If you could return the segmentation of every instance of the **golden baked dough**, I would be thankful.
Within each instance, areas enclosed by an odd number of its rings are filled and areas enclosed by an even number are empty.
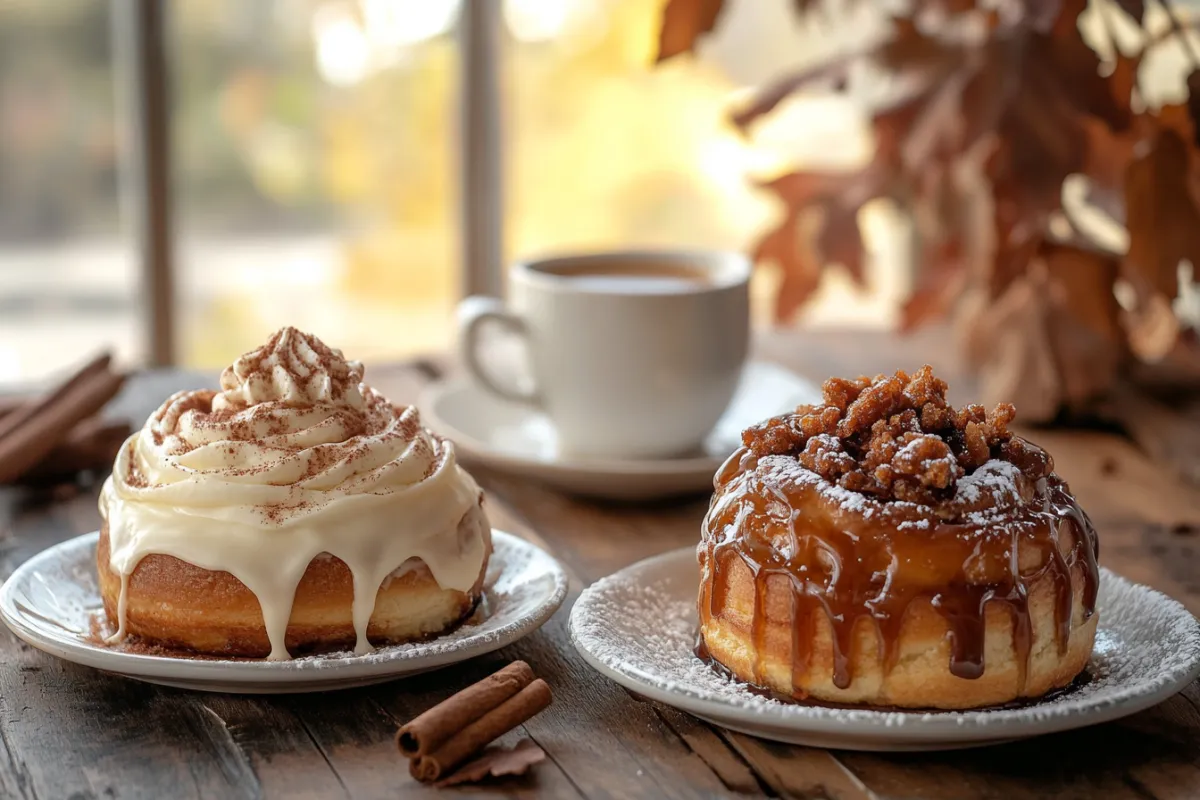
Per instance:
[[[351,646],[358,655],[370,652],[373,642],[396,642],[438,634],[460,621],[477,604],[491,551],[491,534],[478,485],[457,462],[453,444],[425,429],[415,406],[396,405],[364,382],[364,367],[311,335],[289,327],[273,334],[264,345],[238,358],[221,373],[220,390],[199,389],[170,395],[120,451],[98,499],[104,525],[97,557],[99,580],[115,643],[132,633],[152,645],[186,648],[201,653],[287,659],[301,652]]]
[[[144,643],[220,656],[265,657],[271,649],[257,596],[228,572],[206,570],[169,555],[153,554],[144,557],[130,576],[126,601],[126,630]],[[387,578],[380,587],[367,630],[368,639],[376,646],[425,638],[447,631],[469,615],[479,601],[488,561],[486,556],[477,581],[468,593],[440,587],[424,563],[415,558]],[[344,562],[326,553],[310,563],[297,588],[286,633],[286,646],[293,655],[354,647],[356,638],[351,616],[354,578]],[[101,595],[109,620],[116,620],[122,578],[110,567],[107,522],[102,527],[96,556]],[[491,529],[481,508],[475,507],[460,522],[460,535],[481,535],[491,556]]]
[[[806,407],[745,431],[742,448],[719,470],[699,552],[702,577],[698,602],[701,643],[709,656],[738,678],[782,695],[838,703],[955,709],[995,705],[1037,696],[1070,683],[1087,665],[1096,633],[1097,549],[1095,531],[1044,451],[1007,431],[1014,410],[1004,405],[989,413],[975,405],[956,411],[945,402],[945,386],[927,366],[917,373],[826,383],[823,405]]]

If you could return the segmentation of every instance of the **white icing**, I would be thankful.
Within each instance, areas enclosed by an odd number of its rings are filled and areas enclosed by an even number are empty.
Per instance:
[[[224,392],[184,392],[171,397],[123,447],[100,497],[100,510],[108,524],[112,569],[122,576],[116,640],[125,637],[128,577],[147,554],[167,554],[208,570],[230,572],[258,597],[271,647],[270,660],[289,659],[284,640],[296,588],[311,560],[326,552],[344,561],[354,577],[353,616],[359,654],[371,650],[365,634],[380,584],[409,559],[421,558],[441,587],[468,592],[479,576],[487,548],[475,525],[465,537],[459,534],[459,521],[478,502],[479,488],[457,464],[452,444],[435,439],[421,424],[415,407],[397,408],[361,382],[363,368],[315,339],[285,327],[263,347],[239,359],[221,375]]]

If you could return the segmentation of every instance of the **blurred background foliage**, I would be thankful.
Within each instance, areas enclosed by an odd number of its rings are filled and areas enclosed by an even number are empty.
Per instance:
[[[284,323],[307,328],[362,359],[373,359],[447,347],[453,339],[453,305],[458,300],[456,98],[458,0],[172,0],[168,3],[180,340],[187,365],[219,367]],[[661,0],[503,0],[503,88],[506,258],[547,251],[641,245],[745,248],[780,212],[754,182],[806,162],[853,165],[870,156],[870,133],[851,105],[824,97],[796,98],[768,124],[743,137],[726,119],[731,99],[766,76],[815,60],[878,29],[868,4],[851,4],[853,13],[807,29],[796,22],[788,0],[747,0],[733,4],[721,31],[698,55],[653,68]],[[113,343],[123,358],[136,362],[139,355],[137,267],[121,212],[123,126],[114,56],[111,0],[8,0],[0,15],[0,380],[32,378],[78,359],[98,342]],[[882,206],[863,215],[871,291],[857,294],[847,281],[827,281],[805,321],[888,325],[905,283],[903,230]],[[755,296],[765,319],[775,278],[766,272],[756,277]]]

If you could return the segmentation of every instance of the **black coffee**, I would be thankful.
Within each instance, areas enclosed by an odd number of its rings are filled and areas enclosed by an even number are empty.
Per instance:
[[[676,264],[648,262],[643,264],[582,266],[550,273],[556,277],[570,282],[571,286],[581,291],[623,294],[672,294],[693,291],[711,284],[711,278],[707,270]]]

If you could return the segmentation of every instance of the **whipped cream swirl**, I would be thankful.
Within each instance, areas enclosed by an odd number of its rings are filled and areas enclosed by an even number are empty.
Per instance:
[[[112,568],[123,577],[117,638],[125,635],[125,597],[129,576],[143,557],[152,553],[167,554],[209,570],[228,570],[259,598],[274,660],[289,657],[283,642],[295,590],[311,559],[324,552],[344,560],[354,576],[354,622],[359,653],[370,649],[365,634],[380,583],[411,558],[422,558],[441,587],[469,591],[481,571],[487,548],[480,535],[463,542],[457,532],[460,519],[478,503],[479,487],[456,462],[453,446],[424,430],[415,407],[397,407],[362,382],[364,368],[311,336],[284,327],[262,347],[241,357],[221,375],[221,391],[204,390],[175,393],[122,448],[99,503],[108,525]]]

